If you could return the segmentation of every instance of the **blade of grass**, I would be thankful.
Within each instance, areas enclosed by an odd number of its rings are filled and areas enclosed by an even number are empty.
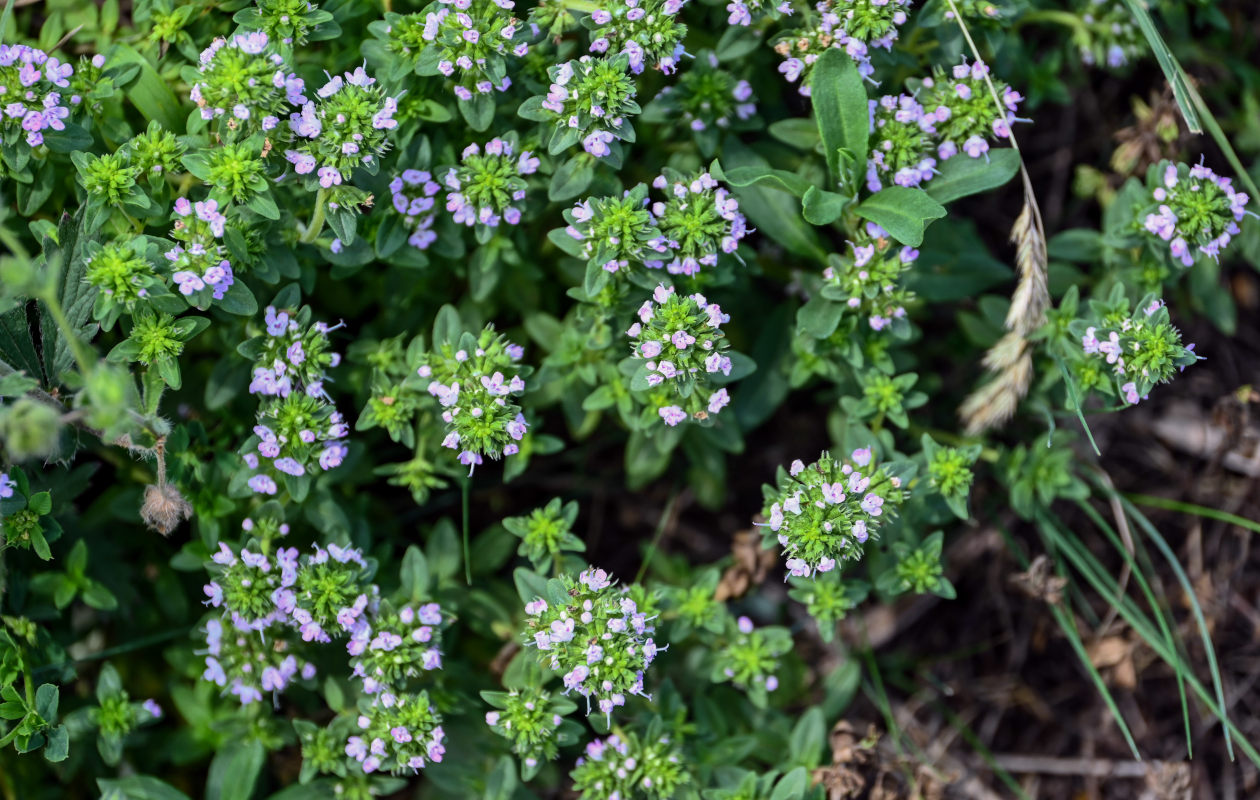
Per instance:
[[[1132,576],[1142,592],[1156,619],[1162,636],[1170,649],[1182,655],[1182,648],[1173,634],[1162,608],[1135,557],[1130,553],[1117,533],[1100,513],[1084,500],[1078,500],[1077,504],[1094,522],[1126,560]],[[1185,686],[1185,673],[1190,671],[1189,666],[1180,656],[1173,664],[1181,703],[1186,739],[1187,758],[1193,758],[1193,752],[1191,724]]]
[[[660,540],[668,523],[680,493],[676,486],[671,492],[657,525],[651,542],[635,579],[636,583],[641,582],[645,575],[652,559],[658,549]]]
[[[1223,710],[1227,708],[1224,696],[1223,686],[1213,646],[1202,609],[1193,587],[1175,554],[1164,538],[1148,519],[1126,498],[1120,495],[1120,500],[1129,516],[1145,531],[1168,561],[1184,591],[1191,602],[1191,608],[1202,639],[1218,703]],[[1235,758],[1231,734],[1227,719],[1222,719],[1227,748],[1232,762]]]
[[[1238,179],[1247,189],[1253,198],[1260,197],[1260,191],[1245,168],[1207,105],[1159,32],[1146,6],[1146,0],[1124,0],[1125,5],[1143,33],[1168,81],[1190,132],[1201,135],[1206,130],[1222,151]]]
[[[1161,659],[1171,666],[1178,653],[1167,650],[1151,622],[1142,613],[1130,599],[1118,596],[1118,587],[1114,580],[1096,560],[1078,544],[1076,550],[1069,545],[1063,551],[1082,575],[1106,601],[1118,607],[1121,615]],[[1217,698],[1192,674],[1186,674],[1186,681],[1202,703],[1236,735],[1240,748],[1256,766],[1260,767],[1260,752],[1246,740],[1238,729],[1224,713],[1225,706],[1217,704]]]
[[[1141,761],[1142,757],[1127,723],[1105,682],[1090,658],[1076,625],[1075,618],[1062,604],[1049,605],[1051,613],[1078,657],[1112,715],[1132,752],[1135,759]],[[1062,537],[1038,515],[1038,522],[1049,549],[1059,551],[1066,549],[1061,541]]]
[[[1231,524],[1253,532],[1260,533],[1260,523],[1243,517],[1216,509],[1176,500],[1141,494],[1127,493],[1123,496],[1136,504],[1160,509],[1177,511]]]

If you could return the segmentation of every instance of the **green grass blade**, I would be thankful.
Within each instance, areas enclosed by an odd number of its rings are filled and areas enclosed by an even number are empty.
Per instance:
[[[1123,0],[1131,15],[1141,30],[1172,89],[1174,96],[1191,133],[1202,134],[1203,130],[1198,115],[1196,106],[1190,93],[1190,81],[1156,27],[1143,0]]]
[[[1124,495],[1129,500],[1137,504],[1161,509],[1177,511],[1231,524],[1253,532],[1260,533],[1260,523],[1243,517],[1216,509],[1176,500],[1141,494],[1129,493]]]
[[[1191,603],[1191,608],[1196,621],[1207,657],[1217,701],[1223,712],[1227,708],[1224,697],[1223,687],[1213,646],[1203,613],[1194,589],[1176,556],[1164,538],[1147,518],[1129,500],[1117,494],[1126,512],[1144,530],[1167,560]],[[1232,761],[1235,757],[1228,719],[1223,717],[1222,722],[1228,752]]]
[[[1162,636],[1171,651],[1176,652],[1181,656],[1182,650],[1169,625],[1166,617],[1140,566],[1125,547],[1122,540],[1100,513],[1084,500],[1079,500],[1078,505],[1104,533],[1116,549],[1124,558],[1136,583],[1137,583],[1154,615]],[[1192,731],[1185,685],[1185,674],[1190,672],[1189,664],[1180,657],[1173,664],[1181,703],[1186,740],[1187,758],[1193,758]]]
[[[1260,197],[1260,191],[1238,157],[1214,116],[1159,32],[1147,8],[1146,0],[1123,0],[1147,40],[1173,92],[1175,99],[1191,133],[1201,134],[1206,130],[1222,151],[1237,177],[1253,198]]]
[[[1056,621],[1086,670],[1119,727],[1135,759],[1141,761],[1142,757],[1127,723],[1101,675],[1091,661],[1076,626],[1074,617],[1061,605],[1051,605],[1049,607]],[[1062,537],[1042,516],[1038,515],[1039,526],[1052,550],[1063,550]]]

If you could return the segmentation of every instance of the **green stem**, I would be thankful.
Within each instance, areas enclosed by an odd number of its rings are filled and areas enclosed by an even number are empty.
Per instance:
[[[1137,504],[1167,510],[1177,511],[1232,524],[1247,530],[1260,533],[1260,523],[1234,514],[1215,509],[1181,501],[1142,494],[1126,493],[1124,497]]]
[[[657,525],[653,538],[635,579],[636,583],[640,582],[645,575],[669,520],[671,518],[674,506],[679,496],[678,488],[673,488]]]
[[[89,375],[94,364],[65,314],[58,299],[52,291],[41,292],[39,297],[54,320],[65,339],[78,365],[81,372],[85,377]]]
[[[320,188],[317,193],[310,224],[298,241],[302,243],[310,243],[314,241],[322,230],[325,222],[327,190]]]
[[[472,586],[471,573],[469,520],[470,514],[470,488],[471,480],[466,476],[461,480],[462,508],[463,548],[463,555],[465,570],[466,584]]]

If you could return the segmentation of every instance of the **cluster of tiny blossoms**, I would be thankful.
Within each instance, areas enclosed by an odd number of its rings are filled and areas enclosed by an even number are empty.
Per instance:
[[[726,6],[729,25],[748,27],[765,18],[775,19],[793,14],[793,8],[791,0],[780,0],[776,4],[765,0],[730,0]]]
[[[511,13],[516,5],[513,0],[439,0],[426,9],[421,37],[429,45],[420,53],[420,74],[441,74],[457,81],[453,91],[459,100],[470,101],[474,94],[488,94],[494,91],[506,91],[512,83],[506,73],[505,60],[508,54],[520,57],[527,53],[528,46],[524,39],[528,29]]]
[[[407,169],[391,180],[389,187],[393,207],[404,219],[405,224],[411,231],[408,237],[408,244],[420,250],[425,250],[437,240],[437,233],[432,230],[436,215],[436,196],[441,190],[440,184],[433,180],[433,175],[428,171],[412,169]]]
[[[640,737],[630,732],[619,732],[601,740],[595,739],[586,746],[584,757],[579,758],[571,775],[580,800],[603,800],[641,798],[645,800],[667,800],[676,796],[677,790],[691,780],[683,765],[681,755],[668,736]]]
[[[247,343],[257,356],[249,391],[262,399],[254,434],[247,442],[243,458],[248,468],[256,473],[248,479],[248,486],[259,494],[275,494],[278,489],[272,471],[295,477],[304,476],[318,464],[319,470],[326,471],[340,466],[348,450],[345,441],[349,428],[324,389],[327,368],[335,367],[340,361],[340,354],[329,351],[328,332],[337,329],[322,322],[309,323],[310,311],[305,308],[294,314],[268,306],[265,312],[266,332]]]
[[[528,645],[536,647],[541,661],[562,674],[566,694],[575,690],[587,700],[589,714],[591,697],[595,698],[598,710],[608,716],[617,708],[625,704],[627,694],[644,696],[644,673],[660,650],[651,637],[654,631],[651,620],[638,606],[626,589],[616,590],[606,571],[592,568],[582,572],[577,581],[565,575],[563,597],[537,598],[525,605],[527,616],[525,636]]]
[[[765,525],[785,550],[788,575],[806,577],[835,569],[840,561],[860,559],[862,546],[894,512],[904,497],[900,478],[890,475],[877,464],[869,447],[854,450],[847,461],[836,460],[826,451],[808,468],[801,460],[795,460],[785,474],[781,469],[777,488],[766,487]]]
[[[906,8],[912,0],[821,0],[815,6],[816,13],[807,27],[787,33],[775,44],[775,49],[785,60],[778,70],[791,83],[799,82],[799,93],[810,96],[810,73],[815,62],[829,48],[841,49],[856,63],[860,74],[868,78],[875,72],[869,57],[872,48],[890,49],[899,34],[898,28],[907,20]]]
[[[1103,64],[1112,69],[1117,69],[1137,59],[1145,49],[1145,41],[1132,16],[1121,0],[1081,0],[1078,4],[1078,13],[1089,37],[1079,41],[1081,60],[1087,65]]]
[[[732,360],[723,353],[730,347],[720,327],[730,319],[717,304],[708,302],[702,294],[678,295],[673,287],[659,285],[638,311],[639,320],[626,331],[632,342],[632,357],[646,360],[648,386],[669,385],[680,405],[670,405],[660,408],[658,414],[671,428],[691,416],[701,420],[718,413],[731,401],[726,388],[713,391],[709,377],[719,374],[730,375]]]
[[[653,202],[651,209],[662,234],[657,244],[665,249],[662,259],[648,261],[647,266],[657,268],[663,266],[672,274],[695,276],[703,266],[716,266],[720,253],[733,254],[749,231],[745,217],[740,213],[737,199],[707,171],[690,178],[668,171],[654,179],[652,186],[666,194],[666,200]]]
[[[598,0],[596,9],[586,18],[585,23],[592,29],[590,51],[597,54],[620,53],[628,55],[631,72],[639,75],[647,65],[660,70],[667,74],[673,73],[684,51],[682,41],[686,35],[687,27],[678,20],[678,13],[687,0]]]
[[[671,117],[675,116],[692,131],[701,132],[712,128],[725,129],[736,123],[751,119],[757,113],[750,81],[739,79],[720,67],[720,63],[715,53],[707,52],[700,55],[688,70],[681,74],[677,84],[663,88],[657,98]]]
[[[357,720],[358,734],[348,737],[344,752],[359,763],[364,773],[369,774],[380,770],[397,773],[409,770],[414,773],[428,764],[442,761],[445,751],[442,717],[430,703],[426,692],[396,694],[385,692],[362,706]]]
[[[850,243],[852,256],[834,257],[823,273],[825,281],[843,296],[843,301],[847,307],[865,316],[871,329],[879,331],[906,315],[905,305],[911,298],[911,293],[900,287],[900,276],[919,257],[919,251],[909,246],[897,248],[883,229],[873,223],[867,223],[865,235]],[[826,291],[824,296],[836,298]]]
[[[0,136],[5,144],[12,144],[22,137],[28,146],[34,148],[43,144],[45,130],[62,131],[73,107],[79,104],[81,97],[72,93],[71,79],[75,72],[74,67],[38,49],[18,44],[0,44]],[[96,55],[91,62],[96,69],[104,64],[104,56]]]
[[[495,333],[492,326],[487,326],[476,339],[466,333],[458,343],[443,342],[426,355],[416,374],[427,382],[426,390],[440,403],[447,433],[442,446],[459,451],[459,462],[470,467],[470,475],[486,454],[493,458],[516,454],[528,426],[520,408],[513,399],[523,394],[525,387],[518,362],[523,355],[523,348]]]
[[[735,630],[729,633],[724,645],[716,654],[714,679],[728,681],[749,692],[756,698],[764,698],[765,694],[778,690],[779,657],[792,648],[792,640],[787,630],[780,627],[765,627],[758,629],[749,617],[741,615],[735,623]]]
[[[271,631],[264,637],[260,632],[249,627],[242,628],[228,620],[212,618],[205,625],[206,642],[204,680],[226,689],[244,705],[262,701],[264,692],[283,692],[295,678],[311,680],[317,671],[313,665],[298,658],[288,638],[279,632]]]
[[[1161,300],[1149,295],[1139,303],[1139,310],[1131,311],[1127,305],[1104,310],[1096,318],[1072,323],[1080,337],[1081,349],[1084,359],[1074,370],[1083,387],[1123,398],[1126,404],[1133,405],[1146,397],[1155,385],[1169,381],[1178,371],[1195,362],[1194,345],[1183,346],[1180,333],[1170,322],[1167,308]]]
[[[610,273],[617,273],[630,268],[632,264],[646,264],[649,260],[658,265],[662,262],[654,254],[660,255],[667,252],[667,247],[649,207],[648,188],[645,184],[639,184],[619,197],[588,198],[563,212],[568,225],[564,230],[567,235],[581,244],[580,252],[588,261],[588,265],[593,263]]]
[[[517,147],[514,137],[500,138],[496,137],[485,144],[484,149],[476,143],[469,144],[461,154],[461,163],[447,170],[443,182],[449,190],[446,200],[446,207],[453,215],[454,221],[468,226],[476,226],[487,235],[502,222],[512,225],[519,224],[522,214],[518,203],[526,197],[526,184],[524,177],[536,173],[541,161],[528,150],[516,154]]]
[[[627,117],[640,113],[640,108],[634,99],[636,92],[635,82],[629,73],[629,56],[623,53],[607,58],[594,58],[587,56],[552,67],[548,71],[552,82],[547,94],[537,105],[542,117],[557,126],[550,150],[556,153],[580,139],[584,150],[597,158],[611,154],[610,145],[616,140],[633,141],[633,130]],[[532,104],[528,100],[522,112],[533,114]]]
[[[990,79],[1003,106],[998,106],[988,85],[989,67],[981,60],[969,65],[965,62],[953,67],[948,76],[942,71],[922,82],[925,92],[923,103],[926,110],[923,119],[934,127],[939,142],[937,150],[940,160],[950,159],[961,150],[973,158],[980,158],[990,150],[990,143],[1011,137],[1011,122],[1022,121],[1016,114],[1022,95],[1003,82]]]
[[[933,155],[931,135],[935,133],[935,116],[927,114],[922,105],[913,97],[905,94],[897,96],[889,95],[870,101],[871,138],[867,168],[867,189],[877,193],[890,178],[895,186],[916,187],[932,178],[937,162]]]
[[[482,696],[495,708],[485,714],[486,724],[497,734],[512,742],[513,750],[520,758],[527,774],[537,768],[541,762],[555,759],[558,754],[558,731],[565,715],[575,709],[572,701],[541,688],[528,688],[523,690],[513,689],[508,692],[483,692]]]
[[[1238,224],[1247,212],[1248,195],[1233,188],[1231,179],[1222,177],[1204,165],[1165,164],[1160,182],[1151,193],[1158,206],[1156,211],[1146,215],[1144,228],[1168,244],[1172,257],[1186,267],[1192,266],[1197,256],[1196,251],[1216,260],[1221,252],[1240,231]]]
[[[181,196],[174,204],[172,237],[178,242],[165,252],[165,257],[171,264],[171,276],[180,294],[199,307],[205,307],[210,299],[221,300],[236,280],[225,247],[220,241],[224,235],[227,222],[226,215],[220,211],[217,201],[210,199],[193,203]]]
[[[316,92],[317,101],[303,103],[300,112],[291,115],[289,125],[293,138],[293,147],[284,153],[298,175],[316,174],[320,187],[328,189],[348,181],[356,167],[375,168],[376,159],[389,147],[387,132],[399,124],[393,117],[398,107],[396,98],[390,97],[361,66],[343,76],[333,76]]]
[[[409,678],[417,677],[423,672],[440,669],[442,665],[439,627],[443,620],[441,609],[437,602],[416,606],[406,605],[396,608],[388,604],[382,604],[368,615],[353,621],[347,651],[352,657],[351,663],[353,674],[362,680],[364,692],[371,694],[399,690]]]
[[[229,121],[227,129],[269,132],[276,128],[292,106],[301,107],[307,103],[304,81],[295,74],[286,71],[284,58],[271,43],[266,33],[255,31],[216,39],[201,53],[199,74],[191,89],[191,99],[198,105],[202,119],[209,120],[222,118]]]

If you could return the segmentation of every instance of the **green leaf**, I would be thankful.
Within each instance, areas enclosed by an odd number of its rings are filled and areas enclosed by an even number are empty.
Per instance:
[[[35,349],[34,342],[28,322],[27,311],[28,304],[24,303],[0,316],[0,351],[3,355],[3,361],[15,369],[23,371],[38,381],[44,382],[44,371],[38,354]]]
[[[803,217],[810,223],[816,225],[827,225],[837,221],[852,198],[811,186],[806,191],[802,199]]]
[[[799,329],[816,339],[822,339],[831,335],[836,329],[844,313],[844,305],[827,300],[820,294],[815,294],[797,313],[797,324]]]
[[[47,683],[39,686],[36,691],[35,704],[35,712],[46,722],[51,723],[56,720],[59,703],[59,688],[53,684]]]
[[[986,158],[975,159],[959,155],[945,161],[940,165],[939,174],[924,186],[927,194],[941,204],[1004,185],[1019,171],[1020,155],[1012,148],[1002,148],[989,151]]]
[[[477,93],[468,100],[458,99],[457,103],[460,113],[468,124],[474,131],[481,132],[487,130],[493,121],[495,109],[495,103],[490,95]]]
[[[789,753],[792,763],[811,769],[819,765],[822,755],[822,748],[825,742],[827,730],[823,712],[818,707],[812,707],[802,716],[794,727],[789,740]]]
[[[921,245],[927,224],[946,215],[946,209],[922,190],[892,185],[880,191],[855,208],[858,215],[883,227],[891,236],[904,244],[916,247]]]
[[[184,130],[185,114],[181,109],[179,100],[170,87],[170,83],[162,78],[146,58],[128,44],[115,42],[110,61],[115,65],[134,63],[140,66],[134,79],[126,88],[125,95],[147,120],[156,121],[169,131]]]
[[[265,753],[262,743],[256,740],[250,741],[231,740],[216,753],[211,763],[206,786],[205,800],[247,800],[252,796],[264,761]]]
[[[46,760],[53,763],[61,762],[68,757],[69,747],[69,733],[64,725],[59,725],[45,733],[46,740],[43,752]]]
[[[97,785],[101,792],[101,800],[189,800],[188,796],[171,785],[151,776],[135,775],[119,779],[97,779]]]
[[[723,170],[719,167],[714,176],[723,179],[733,187],[740,188],[759,185],[788,192],[798,198],[804,196],[809,189],[813,188],[810,183],[796,174],[783,170],[773,169],[767,166],[748,166]]]
[[[811,97],[827,164],[832,176],[843,186],[858,187],[866,167],[870,122],[868,98],[864,82],[858,71],[855,63],[842,49],[828,48],[815,64],[811,80]],[[853,160],[851,174],[843,174],[840,164],[840,150],[848,151]]]
[[[770,800],[801,800],[809,786],[809,777],[807,771],[802,767],[797,767],[782,777],[775,786],[774,790],[770,796]],[[815,707],[814,711],[819,711]]]
[[[401,587],[404,593],[410,597],[413,602],[417,602],[427,596],[430,582],[428,562],[422,550],[417,545],[410,545],[405,552],[402,561],[400,573]]]
[[[62,373],[74,365],[74,356],[66,335],[72,335],[85,344],[93,338],[98,327],[91,319],[97,289],[85,281],[86,259],[80,256],[79,241],[84,222],[81,212],[72,217],[63,215],[58,225],[57,242],[47,237],[44,242],[44,257],[49,274],[55,276],[54,291],[70,329],[68,333],[61,330],[44,303],[40,303],[45,368],[50,384],[60,384]]]
[[[558,167],[552,177],[547,198],[554,202],[564,201],[582,194],[590,185],[595,175],[595,159],[587,153],[581,153],[566,160]]]

